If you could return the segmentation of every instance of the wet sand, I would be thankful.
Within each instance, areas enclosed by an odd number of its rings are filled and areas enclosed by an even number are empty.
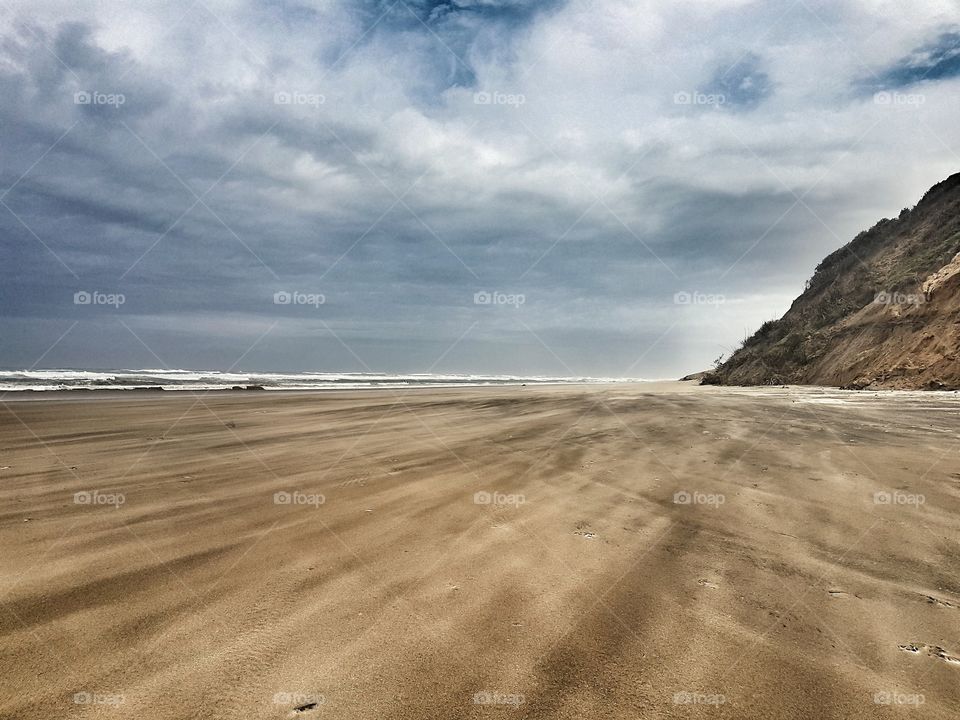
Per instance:
[[[723,389],[672,384],[336,393],[233,393],[3,398],[0,407],[0,718],[462,718],[951,718],[960,716],[960,395],[911,393],[848,393],[810,389]]]

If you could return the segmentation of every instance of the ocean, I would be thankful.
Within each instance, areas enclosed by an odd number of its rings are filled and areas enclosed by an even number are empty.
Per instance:
[[[447,374],[402,374],[309,372],[295,373],[211,371],[150,369],[94,370],[44,369],[40,370],[0,370],[0,392],[19,391],[81,390],[123,390],[157,388],[172,391],[219,390],[250,387],[272,391],[297,390],[493,386],[497,385],[601,383],[619,382],[623,380],[610,378]]]

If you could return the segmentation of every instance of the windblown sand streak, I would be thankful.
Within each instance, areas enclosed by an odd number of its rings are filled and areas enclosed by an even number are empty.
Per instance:
[[[960,707],[960,563],[960,484],[955,449],[960,423],[955,396],[909,394],[861,395],[815,390],[737,390],[667,384],[338,393],[53,397],[0,404],[0,638],[0,716],[7,718],[424,718],[485,717],[537,718],[654,717],[791,718],[957,717]]]

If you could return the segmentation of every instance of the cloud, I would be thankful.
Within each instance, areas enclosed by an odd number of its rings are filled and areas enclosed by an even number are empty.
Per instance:
[[[773,93],[773,85],[768,74],[762,70],[762,59],[754,53],[748,52],[730,65],[722,65],[716,69],[715,73],[706,88],[706,92],[723,97],[723,107],[737,109],[753,109]]]
[[[353,11],[358,19],[357,29],[364,28],[352,42],[372,44],[380,43],[399,44],[406,48],[415,48],[417,57],[416,71],[420,80],[425,86],[418,99],[427,103],[438,92],[450,87],[475,87],[477,79],[474,63],[488,61],[493,57],[509,53],[515,37],[526,29],[542,14],[560,8],[563,0],[411,0],[397,3],[389,0],[367,0],[355,4]]]
[[[4,152],[0,187],[0,337],[0,365],[29,366],[75,321],[79,324],[43,363],[94,366],[155,365],[121,319],[173,366],[230,366],[265,329],[276,328],[246,361],[246,369],[362,369],[326,328],[330,328],[375,370],[422,371],[443,356],[439,371],[564,372],[556,354],[578,374],[663,376],[700,369],[759,322],[782,312],[821,258],[881,216],[895,214],[956,165],[942,145],[956,142],[955,105],[945,75],[925,86],[924,133],[918,133],[915,109],[850,101],[848,88],[863,76],[864,60],[883,65],[862,27],[876,28],[895,47],[915,47],[917,33],[935,27],[933,8],[910,23],[850,0],[819,19],[801,4],[782,17],[750,2],[468,2],[374,3],[283,0],[210,4],[10,0],[0,12],[0,138]],[[129,301],[119,310],[73,306],[74,291],[124,292]],[[723,294],[731,301],[718,309],[675,305],[677,291]],[[275,305],[272,296],[280,290],[325,294],[321,308]],[[475,306],[474,292],[524,293],[523,308]],[[678,92],[723,93],[727,108],[675,103]],[[948,60],[946,46],[923,56],[937,67]],[[633,368],[634,360],[668,329],[670,333]]]
[[[870,91],[889,90],[908,87],[924,82],[934,82],[954,78],[960,76],[960,31],[948,30],[940,33],[937,38],[922,45],[906,56],[867,79],[861,81],[860,85]]]

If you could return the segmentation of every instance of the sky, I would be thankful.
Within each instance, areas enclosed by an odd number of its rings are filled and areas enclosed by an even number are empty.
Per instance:
[[[960,169],[960,7],[952,0],[669,0],[458,0],[172,0],[6,0],[0,8],[0,366],[7,368],[159,368],[466,373],[664,378],[704,369],[768,319],[782,315],[823,257],[878,221],[916,203],[927,188]]]

